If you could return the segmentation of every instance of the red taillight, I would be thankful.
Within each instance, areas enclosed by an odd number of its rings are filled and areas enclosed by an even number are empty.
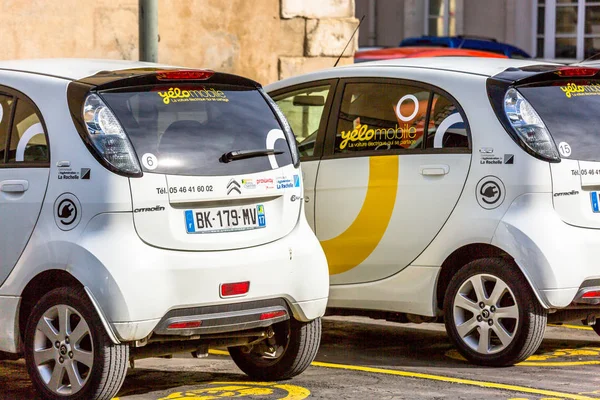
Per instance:
[[[206,70],[174,70],[170,71],[161,71],[157,72],[156,76],[158,80],[205,80],[210,78],[214,73],[214,71]]]
[[[202,321],[188,321],[186,322],[179,322],[168,325],[168,329],[192,329],[201,327]]]
[[[591,291],[587,292],[582,295],[582,298],[590,299],[591,298],[600,298],[600,290],[594,290],[596,291]]]
[[[250,281],[241,282],[222,284],[220,289],[222,297],[232,296],[245,294],[249,291]]]
[[[600,70],[595,68],[589,68],[567,67],[561,67],[557,69],[556,74],[562,77],[590,77],[596,75]]]
[[[260,320],[266,320],[271,319],[282,316],[286,315],[286,312],[282,310],[278,311],[277,311],[262,313],[260,317]]]

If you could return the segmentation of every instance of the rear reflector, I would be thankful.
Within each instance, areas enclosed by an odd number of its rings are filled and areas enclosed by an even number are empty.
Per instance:
[[[222,284],[220,289],[222,297],[233,296],[245,294],[249,291],[250,281],[241,282]]]
[[[277,311],[262,313],[260,317],[260,320],[266,320],[271,319],[282,316],[286,315],[286,312],[282,310],[278,311]]]
[[[588,68],[566,67],[562,67],[557,69],[556,74],[562,77],[589,77],[593,76],[599,72],[600,70],[595,68]]]
[[[179,322],[168,325],[168,329],[192,329],[201,327],[202,321],[189,321],[187,322]]]
[[[158,80],[205,80],[210,78],[214,73],[214,71],[206,70],[174,70],[172,71],[159,71],[156,76]]]
[[[600,290],[595,290],[597,291],[591,291],[587,292],[582,295],[582,298],[588,299],[595,298],[600,298]]]

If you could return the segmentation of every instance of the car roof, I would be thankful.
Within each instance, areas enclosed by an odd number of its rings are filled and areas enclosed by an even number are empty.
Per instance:
[[[52,76],[72,80],[79,80],[96,74],[101,71],[113,71],[138,68],[172,67],[161,64],[135,61],[121,60],[91,59],[62,58],[55,58],[51,59],[28,59],[0,61],[0,70],[8,70]]]
[[[441,57],[458,56],[479,57],[508,58],[502,54],[478,50],[459,48],[455,48],[432,46],[421,47],[417,46],[408,46],[406,47],[399,47],[374,50],[360,51],[355,54],[355,60],[381,60],[399,58],[428,57]]]
[[[346,78],[356,76],[399,77],[403,69],[408,69],[453,72],[467,76],[475,76],[490,77],[498,74],[510,68],[519,68],[537,65],[549,65],[564,66],[563,64],[551,63],[528,59],[490,58],[466,57],[434,57],[432,58],[406,58],[367,62],[340,66],[324,70],[312,72],[285,79],[266,86],[266,90],[270,92],[286,87],[313,81],[336,78]]]

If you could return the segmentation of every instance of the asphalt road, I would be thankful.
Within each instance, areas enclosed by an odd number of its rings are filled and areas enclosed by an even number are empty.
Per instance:
[[[136,362],[136,368],[131,370],[119,395],[120,400],[172,399],[203,400],[227,398],[248,399],[275,399],[298,400],[306,398],[317,399],[515,399],[581,399],[600,398],[600,337],[586,327],[548,327],[545,339],[539,351],[525,362],[517,366],[499,369],[477,367],[464,362],[450,344],[440,324],[404,325],[359,318],[330,318],[325,319],[322,345],[315,363],[299,377],[283,382],[252,382],[246,378],[224,352],[212,352],[208,358],[199,360],[184,356],[168,359],[149,359]],[[27,375],[23,361],[0,361],[0,399],[36,399]]]

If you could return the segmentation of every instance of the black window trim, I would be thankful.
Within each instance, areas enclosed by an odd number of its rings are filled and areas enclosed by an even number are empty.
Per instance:
[[[279,101],[275,98],[297,91],[310,88],[329,85],[330,89],[327,97],[319,125],[317,136],[315,142],[315,147],[312,156],[304,156],[300,155],[300,162],[317,161],[322,158],[324,147],[326,129],[331,116],[332,105],[340,79],[336,78],[331,79],[325,79],[307,82],[292,86],[287,87],[268,93],[268,94],[275,102]]]
[[[8,87],[0,85],[0,95],[8,96],[13,98],[13,103],[11,106],[6,146],[5,149],[4,159],[0,163],[0,169],[23,168],[50,168],[51,162],[51,149],[47,127],[42,114],[38,106],[29,96],[18,90]],[[30,104],[36,113],[42,126],[48,149],[48,162],[8,162],[8,155],[10,151],[10,146],[16,110],[17,105],[19,101],[24,101]]]
[[[464,110],[457,100],[446,91],[434,85],[408,79],[398,78],[364,77],[351,77],[349,78],[341,78],[338,82],[333,104],[330,111],[324,144],[322,159],[331,159],[359,157],[394,155],[448,154],[472,154],[472,140],[470,126]],[[430,92],[427,110],[426,122],[428,123],[434,94],[445,96],[453,103],[461,115],[465,124],[469,144],[468,148],[424,148],[406,149],[376,150],[338,153],[335,153],[335,140],[337,133],[337,117],[341,109],[343,95],[346,85],[356,83],[376,83],[404,85],[426,89]]]

